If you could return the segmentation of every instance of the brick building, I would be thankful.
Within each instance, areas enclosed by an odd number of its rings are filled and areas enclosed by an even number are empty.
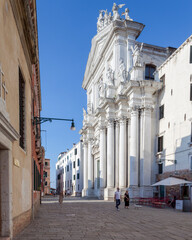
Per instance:
[[[35,116],[39,116],[41,108],[41,96],[39,72],[38,43],[36,9],[36,0],[27,0],[23,1],[17,0],[0,0],[0,30],[1,34],[0,43],[0,220],[0,237],[7,237],[11,238],[24,228],[30,221],[34,213],[40,202],[40,166],[42,151],[40,137],[40,126],[35,124],[33,120]]]

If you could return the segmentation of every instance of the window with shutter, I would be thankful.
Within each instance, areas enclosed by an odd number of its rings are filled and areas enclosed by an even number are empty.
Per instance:
[[[20,142],[19,140],[20,146],[21,148],[25,149],[25,82],[20,69],[19,70],[19,124],[20,138]]]

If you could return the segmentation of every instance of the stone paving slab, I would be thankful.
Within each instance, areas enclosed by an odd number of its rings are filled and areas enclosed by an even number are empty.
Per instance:
[[[108,202],[97,200],[92,200],[70,199],[65,199],[61,206],[58,202],[58,198],[52,197],[43,199],[39,212],[36,217],[28,227],[13,240],[95,240],[144,240],[157,240],[161,239],[170,240],[192,240],[192,213],[187,213],[181,212],[171,209],[160,209],[144,206],[138,210],[132,206],[128,209],[124,209],[123,202],[120,206],[120,211],[116,210],[114,202]]]

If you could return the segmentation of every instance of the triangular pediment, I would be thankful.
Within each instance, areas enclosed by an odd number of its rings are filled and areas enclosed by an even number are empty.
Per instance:
[[[107,27],[102,31],[97,34],[92,40],[92,45],[91,50],[89,54],[89,55],[85,72],[84,79],[85,81],[85,78],[89,78],[88,77],[92,72],[95,67],[95,66],[102,57],[103,52],[106,48],[106,44],[109,40],[111,37],[111,32],[112,26],[110,25]],[[84,86],[84,83],[83,84]]]

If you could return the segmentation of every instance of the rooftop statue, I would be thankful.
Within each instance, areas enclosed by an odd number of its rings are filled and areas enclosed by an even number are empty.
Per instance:
[[[138,45],[135,45],[134,48],[131,46],[133,59],[133,66],[142,66],[141,60],[142,56],[143,43],[142,42],[140,49],[139,49]]]
[[[130,18],[129,15],[129,9],[127,8],[124,10],[126,11],[121,14],[124,15],[126,20],[132,21],[134,20]]]
[[[97,32],[101,31],[103,29],[104,25],[104,19],[103,14],[104,10],[100,10],[99,13],[99,15],[97,23]]]
[[[114,2],[112,10],[113,14],[113,20],[120,19],[120,14],[119,16],[118,10],[124,6],[126,4],[120,4],[118,5],[115,3]]]

